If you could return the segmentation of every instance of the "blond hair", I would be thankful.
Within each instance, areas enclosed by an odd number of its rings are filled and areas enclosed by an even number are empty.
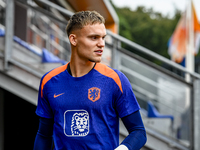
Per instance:
[[[105,20],[103,16],[101,16],[98,12],[94,11],[82,11],[75,13],[72,17],[71,15],[70,21],[69,19],[66,29],[66,33],[67,31],[68,37],[70,35],[72,31],[79,29],[81,29],[85,26],[88,25],[92,25],[97,23],[102,24],[102,23],[105,24]]]

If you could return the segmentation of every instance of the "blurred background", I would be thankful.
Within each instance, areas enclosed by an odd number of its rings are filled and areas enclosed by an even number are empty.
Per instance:
[[[71,50],[68,38],[65,32],[65,28],[70,16],[78,11],[87,10],[96,10],[105,17],[106,21],[105,25],[107,30],[106,45],[101,63],[108,65],[121,71],[128,77],[141,108],[140,112],[147,132],[147,143],[141,150],[200,150],[200,126],[200,59],[199,47],[200,39],[200,17],[199,1],[195,0],[174,1],[152,0],[151,2],[147,0],[134,1],[128,0],[65,0],[0,0],[0,150],[8,150],[18,148],[22,150],[33,149],[34,140],[37,132],[39,120],[35,113],[40,79],[46,72],[54,68],[67,63],[70,59]],[[128,134],[120,119],[120,143]]]

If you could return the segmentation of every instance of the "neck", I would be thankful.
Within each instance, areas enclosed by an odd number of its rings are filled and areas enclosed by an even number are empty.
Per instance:
[[[69,63],[71,71],[71,75],[74,77],[80,77],[85,75],[91,71],[95,64],[95,62],[80,63],[74,62],[75,61],[70,61],[70,65]]]

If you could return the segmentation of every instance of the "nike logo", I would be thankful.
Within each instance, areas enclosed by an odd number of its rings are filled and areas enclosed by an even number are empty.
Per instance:
[[[63,95],[65,93],[62,93],[57,95],[55,94],[54,93],[54,98],[58,98],[56,97]]]

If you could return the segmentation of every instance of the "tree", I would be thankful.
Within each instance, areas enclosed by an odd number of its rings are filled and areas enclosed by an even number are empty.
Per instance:
[[[168,16],[164,16],[160,13],[159,12],[155,12],[152,8],[148,9],[142,6],[137,7],[137,9],[133,11],[129,8],[127,7],[119,8],[113,5],[115,10],[118,15],[120,23],[119,24],[119,34],[124,37],[130,40],[151,50],[165,57],[169,58],[168,52],[168,48],[167,44],[169,39],[173,33],[174,30],[181,15],[181,13],[177,8],[173,19]],[[123,47],[135,53],[137,53],[134,49],[129,47],[129,46],[122,44]],[[153,58],[152,61],[154,61]]]

